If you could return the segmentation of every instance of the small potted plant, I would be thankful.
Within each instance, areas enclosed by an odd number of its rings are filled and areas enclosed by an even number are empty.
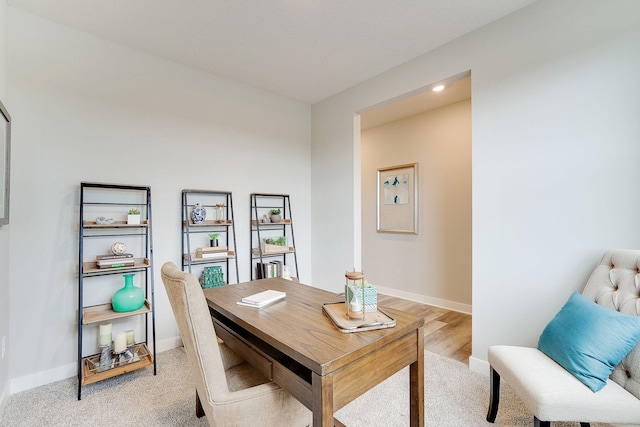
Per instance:
[[[128,211],[127,220],[127,224],[134,225],[139,225],[140,223],[140,210],[135,208],[133,208]]]
[[[270,219],[271,223],[280,223],[282,219],[281,218],[281,210],[279,209],[273,209],[271,210],[270,211]]]
[[[287,245],[287,239],[283,236],[275,238],[269,238],[263,239],[262,252],[265,253],[284,253],[289,249]]]
[[[209,233],[210,242],[210,246],[213,247],[218,246],[218,242],[217,240],[220,234],[221,233],[211,233],[210,235]]]

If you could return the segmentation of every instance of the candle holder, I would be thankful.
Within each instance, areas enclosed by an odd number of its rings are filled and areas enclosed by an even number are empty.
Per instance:
[[[101,350],[101,354],[99,363],[96,369],[96,372],[101,372],[112,369],[114,366],[114,362],[111,353],[111,344],[106,345],[100,345]]]
[[[117,358],[116,362],[118,366],[134,362],[136,357],[132,350],[132,347],[127,347],[124,352],[117,354],[116,358]]]
[[[365,320],[365,309],[364,305],[365,301],[364,282],[364,276],[363,272],[356,272],[355,269],[351,272],[346,272],[345,276],[346,280],[345,285],[345,295],[346,313],[348,319],[360,319]]]
[[[214,209],[215,217],[215,221],[216,223],[220,223],[224,222],[224,204],[216,204]]]

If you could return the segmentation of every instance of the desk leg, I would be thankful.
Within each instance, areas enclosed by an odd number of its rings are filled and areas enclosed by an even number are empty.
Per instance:
[[[313,411],[313,427],[334,427],[333,406],[333,375],[320,376],[315,373],[312,373],[312,389]]]
[[[410,425],[413,427],[424,427],[424,340],[423,329],[422,327],[417,330],[417,360],[410,365]]]

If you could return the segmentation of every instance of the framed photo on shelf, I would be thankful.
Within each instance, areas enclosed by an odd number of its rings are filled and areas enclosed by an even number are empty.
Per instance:
[[[5,106],[0,101],[0,110],[2,118],[0,121],[0,225],[9,224],[10,183],[10,166],[11,118]]]
[[[379,168],[377,172],[377,232],[395,233],[418,234],[418,163],[412,163],[396,166]]]

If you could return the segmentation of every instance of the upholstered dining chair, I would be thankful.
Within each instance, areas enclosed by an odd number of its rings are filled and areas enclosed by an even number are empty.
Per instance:
[[[223,343],[218,341],[205,298],[197,278],[191,274],[180,271],[175,264],[168,262],[161,267],[161,275],[182,339],[199,401],[210,426],[310,426],[312,422],[312,413],[287,392],[255,371]]]
[[[537,348],[498,345],[489,347],[488,358],[490,366],[490,399],[487,421],[494,423],[498,409],[501,377],[521,399],[534,416],[534,427],[549,427],[552,421],[565,421],[580,422],[581,427],[587,427],[592,422],[616,424],[640,424],[640,348],[639,340],[640,300],[640,250],[613,250],[606,253],[591,275],[581,295],[576,292],[545,329],[540,337]]]

